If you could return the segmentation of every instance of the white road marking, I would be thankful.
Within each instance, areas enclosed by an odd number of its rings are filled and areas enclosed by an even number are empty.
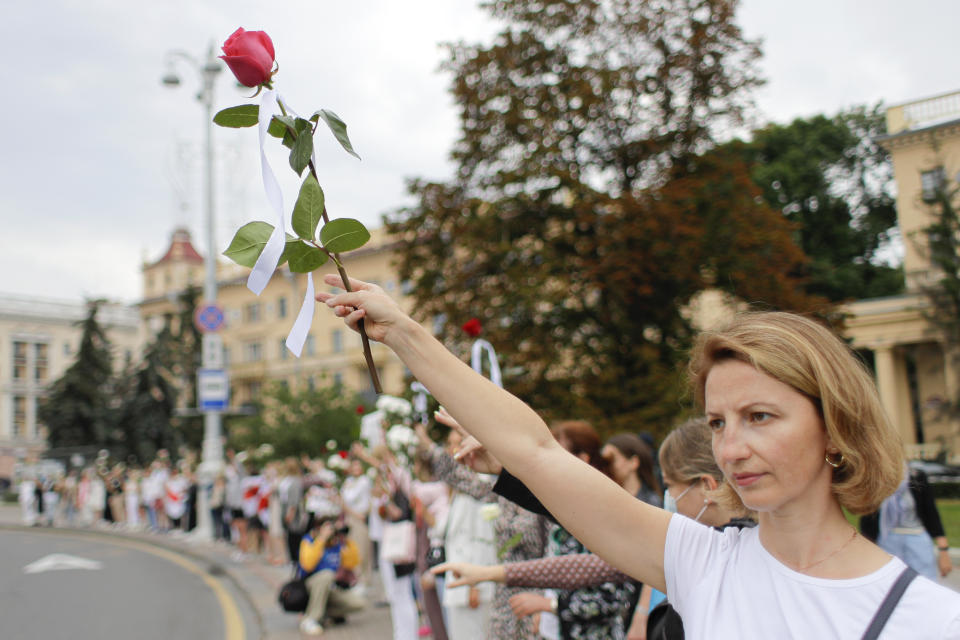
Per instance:
[[[50,571],[75,569],[94,570],[98,570],[102,568],[102,563],[99,561],[91,560],[70,555],[57,553],[48,555],[29,564],[23,568],[23,572],[27,574],[32,574]]]

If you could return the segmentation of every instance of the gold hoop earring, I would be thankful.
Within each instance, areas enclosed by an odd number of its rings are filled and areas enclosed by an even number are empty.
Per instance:
[[[844,462],[844,457],[842,453],[839,454],[839,460],[831,460],[829,453],[825,453],[825,460],[829,465],[835,469],[840,467]]]

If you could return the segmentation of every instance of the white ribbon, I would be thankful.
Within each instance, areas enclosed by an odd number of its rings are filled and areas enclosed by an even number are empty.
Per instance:
[[[278,98],[275,90],[268,90],[263,93],[258,115],[259,137],[262,179],[266,196],[277,217],[277,223],[266,245],[257,260],[248,278],[247,286],[255,294],[259,296],[270,281],[285,247],[285,219],[282,194],[279,185],[265,154],[264,143],[272,117],[279,112]]]
[[[474,370],[482,374],[483,365],[482,358],[484,351],[488,355],[490,372],[490,380],[499,387],[503,388],[501,373],[496,353],[492,345],[487,341],[483,339],[478,339],[472,344],[471,365]]]
[[[300,357],[307,336],[312,323],[312,319],[315,306],[315,296],[314,283],[312,272],[307,274],[307,288],[303,302],[295,322],[288,335],[285,343],[287,347],[296,357]]]
[[[279,103],[280,98],[275,90],[268,90],[263,93],[258,114],[258,121],[261,167],[265,194],[277,217],[277,223],[261,254],[258,258],[248,278],[247,286],[254,293],[259,296],[272,278],[284,249],[286,240],[285,221],[282,193],[278,182],[266,156],[264,145],[268,129],[273,116],[281,112]],[[294,324],[285,341],[286,346],[296,357],[300,356],[311,325],[315,303],[315,289],[312,273],[307,274],[307,288],[304,299]],[[315,152],[312,158],[315,164]]]

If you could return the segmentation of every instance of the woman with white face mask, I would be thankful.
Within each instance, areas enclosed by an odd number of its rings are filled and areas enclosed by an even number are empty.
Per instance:
[[[723,474],[714,460],[711,443],[711,433],[706,420],[701,418],[687,421],[675,428],[666,438],[660,447],[659,458],[665,486],[664,507],[667,511],[675,512],[717,529],[723,529],[729,526],[754,526],[755,522],[747,517],[748,512],[741,509],[731,509],[717,502],[713,495],[723,481]]]

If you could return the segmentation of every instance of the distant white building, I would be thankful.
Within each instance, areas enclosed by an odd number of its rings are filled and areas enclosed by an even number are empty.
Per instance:
[[[40,457],[47,446],[45,428],[37,420],[38,401],[45,396],[49,387],[74,361],[82,333],[81,323],[88,313],[85,302],[67,301],[0,293],[0,480],[11,479],[17,462],[29,461]],[[107,302],[100,307],[97,318],[112,345],[115,371],[129,362],[139,359],[143,342],[139,311],[137,307]]]

